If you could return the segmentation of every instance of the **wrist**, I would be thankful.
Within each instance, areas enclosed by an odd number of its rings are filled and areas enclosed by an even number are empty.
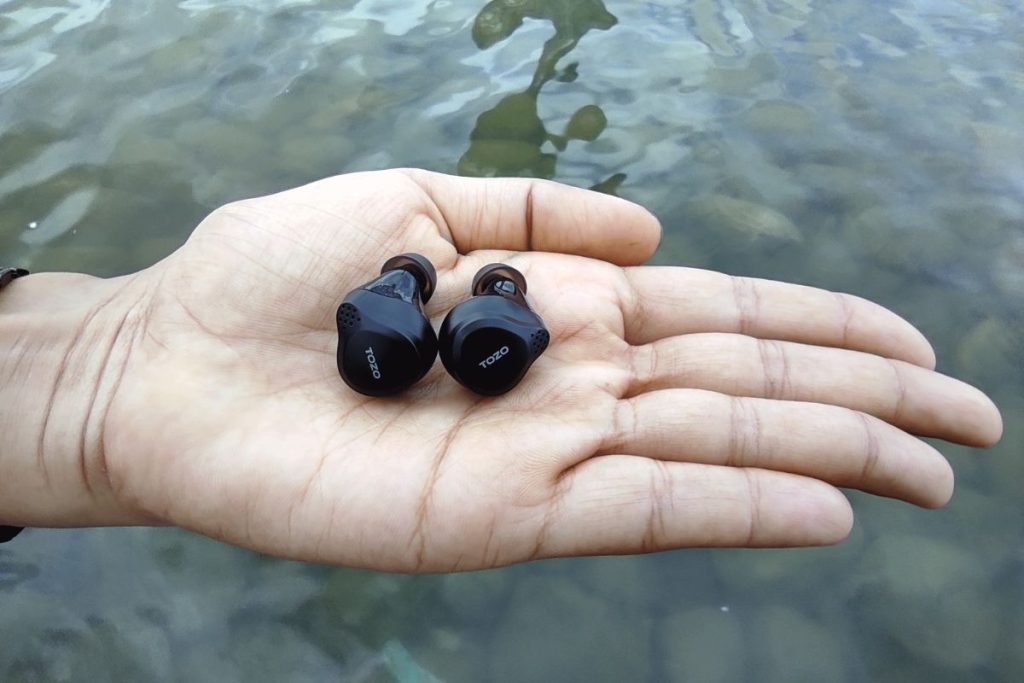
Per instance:
[[[107,413],[136,336],[143,327],[145,308],[136,277],[106,280],[78,274],[47,273],[23,277],[7,286],[0,297],[0,432],[3,436],[0,451],[0,524],[27,526],[80,526],[142,523],[144,518],[121,505],[105,464],[104,437]]]

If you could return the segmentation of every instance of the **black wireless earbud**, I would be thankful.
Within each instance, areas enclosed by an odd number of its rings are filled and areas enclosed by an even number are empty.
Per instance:
[[[482,395],[500,395],[510,390],[520,382],[532,364],[547,348],[550,336],[542,320],[529,306],[526,300],[527,283],[521,273],[508,265],[497,263],[483,267],[475,276],[472,287],[473,298],[454,307],[443,322],[440,333],[440,355],[445,368],[461,384]]]
[[[434,363],[438,348],[437,337],[423,309],[433,294],[436,284],[436,272],[431,263],[421,255],[409,253],[390,258],[383,266],[380,277],[350,292],[338,308],[337,319],[339,338],[337,361],[341,377],[354,391],[371,396],[384,396],[404,390],[423,377]]]

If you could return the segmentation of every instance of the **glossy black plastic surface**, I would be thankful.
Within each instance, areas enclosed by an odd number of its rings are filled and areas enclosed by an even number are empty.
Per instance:
[[[337,358],[339,373],[348,386],[360,393],[372,396],[386,396],[402,391],[423,377],[434,363],[438,348],[437,337],[422,307],[434,290],[436,279],[433,267],[421,255],[409,254],[390,259],[385,265],[381,276],[348,293],[337,311],[339,339]]]
[[[518,385],[534,362],[547,348],[550,338],[542,320],[529,306],[525,297],[526,281],[519,272],[505,264],[491,264],[480,271],[473,282],[474,297],[456,306],[445,319],[440,330],[440,355],[446,369],[460,383],[477,393],[490,396],[503,394]]]

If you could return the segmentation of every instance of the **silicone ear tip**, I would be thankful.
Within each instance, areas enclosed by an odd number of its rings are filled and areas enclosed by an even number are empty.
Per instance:
[[[382,265],[381,274],[400,269],[405,270],[411,274],[417,279],[421,292],[421,298],[424,304],[428,302],[435,290],[437,278],[435,268],[429,260],[420,254],[412,253],[406,253],[391,258]]]
[[[472,285],[472,291],[473,295],[479,295],[484,292],[487,288],[497,280],[502,279],[512,280],[523,295],[527,294],[527,285],[525,277],[516,269],[506,264],[500,263],[492,263],[481,268],[475,276]]]

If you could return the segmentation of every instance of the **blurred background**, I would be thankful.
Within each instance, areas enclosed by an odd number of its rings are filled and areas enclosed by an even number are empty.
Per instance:
[[[413,577],[310,566],[269,559],[175,530],[31,531],[0,549],[0,681],[25,681],[759,681],[1024,681],[1024,75],[1024,11],[1016,0],[495,0],[489,3],[450,0],[222,1],[0,0],[0,263],[108,275],[144,268],[175,250],[208,211],[229,200],[272,192],[335,173],[408,165],[467,175],[530,175],[595,188],[641,202],[661,217],[666,238],[654,261],[799,282],[869,296],[911,320],[936,344],[940,370],[977,384],[994,397],[1007,423],[1004,442],[988,453],[941,444],[957,472],[957,493],[946,510],[931,511],[851,492],[858,523],[850,539],[835,548],[785,551],[689,550],[652,556],[551,561],[473,574]]]

